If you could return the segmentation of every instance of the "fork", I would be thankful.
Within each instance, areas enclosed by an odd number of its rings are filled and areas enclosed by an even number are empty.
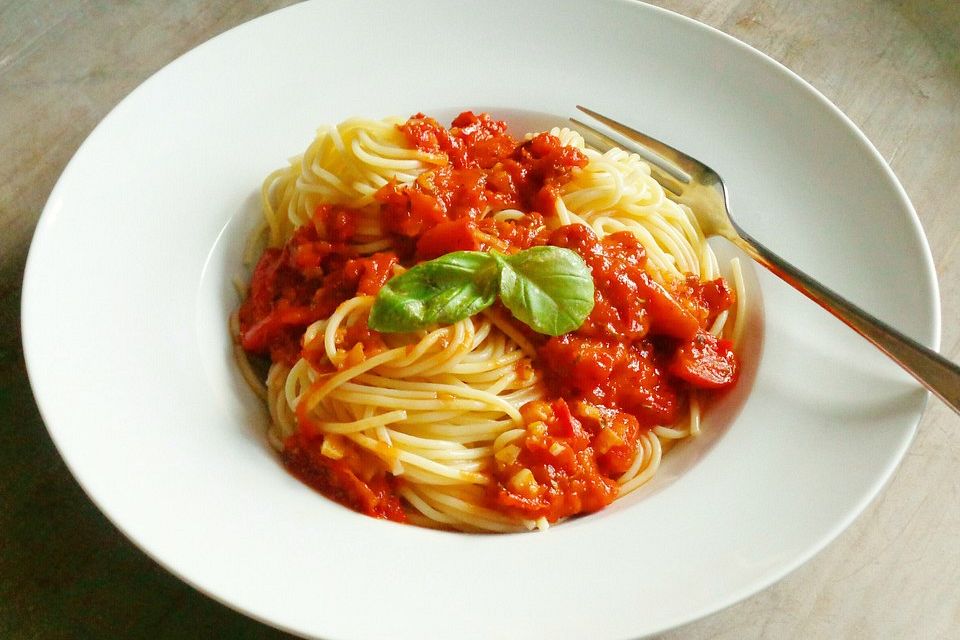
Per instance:
[[[752,237],[737,224],[729,213],[727,191],[719,175],[703,163],[664,143],[599,113],[578,105],[579,110],[636,144],[636,150],[651,166],[651,174],[677,203],[686,205],[692,210],[704,234],[724,237],[774,274],[818,304],[872,343],[956,412],[960,414],[960,367],[870,314],[782,259]],[[603,132],[575,118],[570,121],[579,129],[593,138],[590,145],[598,148],[622,146]]]

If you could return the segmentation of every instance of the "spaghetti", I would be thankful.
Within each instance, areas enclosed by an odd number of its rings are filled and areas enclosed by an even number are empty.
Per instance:
[[[406,121],[349,120],[336,127],[322,128],[306,152],[266,178],[262,192],[264,219],[251,238],[247,256],[260,254],[243,302],[231,321],[241,371],[270,408],[269,439],[291,472],[326,495],[367,515],[462,531],[513,531],[544,527],[566,517],[598,510],[651,479],[672,443],[700,432],[700,407],[712,395],[734,383],[738,366],[729,341],[742,333],[744,293],[738,263],[731,263],[733,290],[720,275],[718,263],[690,211],[668,199],[641,158],[617,148],[603,153],[587,148],[578,133],[562,128],[516,141],[501,122],[466,111],[447,129],[419,113]],[[579,329],[553,338],[534,332],[499,304],[452,324],[403,333],[380,333],[369,328],[368,315],[383,284],[412,266],[455,251],[495,251],[507,255],[545,244],[575,251],[592,271],[595,289],[594,309]],[[256,362],[270,358],[265,377],[256,372]]]

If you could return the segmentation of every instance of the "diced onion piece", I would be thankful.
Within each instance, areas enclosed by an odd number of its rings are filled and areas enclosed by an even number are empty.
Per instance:
[[[513,444],[510,444],[499,450],[495,455],[497,461],[505,465],[513,464],[517,459],[520,453],[519,447]]]
[[[344,443],[341,437],[336,434],[325,434],[321,450],[321,454],[326,457],[336,460],[343,458],[345,454]]]
[[[366,358],[363,345],[364,344],[357,342],[346,355],[346,357],[338,364],[338,368],[343,369],[349,368],[361,364]]]
[[[523,468],[511,477],[508,484],[512,490],[519,494],[527,496],[534,496],[539,486],[529,468]]]
[[[553,414],[549,403],[541,400],[538,400],[527,403],[520,408],[520,412],[524,422],[529,423],[546,420]]]
[[[611,448],[625,444],[623,440],[618,434],[608,427],[603,429],[597,437],[594,443],[594,450],[600,454],[606,454]]]
[[[596,406],[587,402],[582,401],[578,401],[576,405],[576,414],[583,418],[587,418],[599,421],[601,417],[600,409]]]
[[[542,421],[537,421],[530,423],[527,427],[530,434],[537,435],[544,435],[547,431],[547,425]]]

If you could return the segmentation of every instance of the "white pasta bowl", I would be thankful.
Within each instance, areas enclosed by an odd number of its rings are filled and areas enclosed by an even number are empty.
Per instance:
[[[316,126],[356,115],[378,117],[423,111],[448,118],[460,109],[489,110],[521,130],[562,123],[579,102],[632,124],[710,164],[724,176],[737,220],[766,245],[870,311],[931,347],[939,342],[939,303],[929,250],[906,194],[876,151],[845,116],[795,75],[743,44],[697,23],[646,5],[610,0],[583,9],[580,2],[485,2],[481,8],[439,1],[308,3],[265,16],[216,38],[167,66],[130,95],[96,128],[64,172],[43,213],[30,253],[23,295],[23,342],[35,396],[56,446],[89,496],[119,528],[153,558],[198,589],[253,617],[299,634],[327,638],[629,638],[655,633],[720,609],[768,585],[808,559],[847,526],[878,492],[909,446],[927,394],[853,333],[771,276],[747,268],[753,300],[744,357],[749,373],[736,390],[706,414],[703,436],[672,451],[654,482],[599,513],[537,533],[481,536],[432,531],[368,519],[328,501],[285,473],[264,440],[265,413],[235,370],[226,318],[238,301],[232,284],[247,233],[258,213],[257,192],[264,176],[307,145]]]

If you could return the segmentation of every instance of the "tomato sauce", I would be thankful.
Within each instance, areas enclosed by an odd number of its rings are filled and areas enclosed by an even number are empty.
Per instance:
[[[422,114],[415,115],[400,127],[411,144],[422,151],[446,156],[447,164],[433,171],[424,173],[411,185],[388,184],[375,195],[380,203],[384,230],[396,236],[398,246],[414,250],[420,260],[455,251],[496,249],[509,252],[529,247],[543,228],[541,215],[551,213],[558,190],[569,178],[574,168],[586,166],[586,156],[575,148],[563,146],[555,136],[541,134],[519,143],[507,133],[505,124],[486,115],[466,112],[456,118],[449,129]],[[479,220],[488,210],[516,209],[537,214],[521,222],[495,222],[491,219]]]
[[[343,505],[370,516],[401,522],[407,520],[395,488],[398,480],[377,465],[371,464],[364,453],[348,443],[344,445],[347,450],[342,458],[334,459],[322,454],[322,436],[309,437],[301,432],[290,437],[285,441],[282,459],[288,470],[304,483]]]
[[[388,183],[374,195],[381,208],[382,232],[392,240],[392,250],[363,257],[349,243],[358,230],[359,211],[322,204],[284,246],[265,250],[254,270],[250,290],[239,311],[241,344],[248,353],[291,365],[304,356],[319,370],[335,371],[322,355],[299,343],[305,327],[332,314],[340,303],[358,294],[374,296],[393,273],[394,264],[408,266],[455,251],[471,250],[511,252],[546,244],[575,250],[592,270],[596,305],[578,330],[555,338],[541,335],[518,323],[516,327],[538,347],[534,367],[542,372],[551,398],[521,407],[527,434],[497,456],[487,494],[490,506],[517,517],[554,520],[601,509],[617,497],[619,477],[633,464],[639,438],[656,425],[668,425],[681,418],[690,389],[725,389],[736,380],[738,364],[729,344],[707,332],[719,313],[731,306],[734,296],[723,279],[702,283],[693,275],[666,288],[649,277],[644,249],[633,235],[624,231],[599,238],[588,228],[577,224],[547,230],[559,190],[588,158],[546,133],[520,143],[507,133],[505,124],[486,115],[464,112],[447,128],[419,113],[398,127],[413,147],[446,159],[439,167],[421,174],[413,184]],[[297,412],[300,429],[284,443],[283,462],[293,474],[328,497],[368,515],[400,521],[406,519],[396,491],[397,481],[379,460],[349,442],[337,442],[337,458],[323,454],[324,436],[303,410]],[[354,325],[344,342],[354,348],[347,357],[361,359],[385,347],[377,331]],[[526,213],[519,219],[498,220],[487,213],[514,208]]]
[[[549,244],[574,250],[591,268],[595,287],[595,306],[586,321],[577,331],[539,341],[537,365],[542,371],[554,402],[523,407],[527,430],[515,459],[507,464],[498,459],[496,489],[491,493],[494,504],[518,517],[557,519],[602,508],[618,495],[615,478],[629,469],[637,453],[638,438],[655,426],[674,424],[686,408],[683,400],[690,389],[724,389],[735,382],[738,364],[728,342],[717,339],[706,330],[720,312],[732,305],[732,293],[722,279],[701,284],[696,277],[687,278],[670,293],[647,274],[645,250],[633,234],[624,231],[600,238],[582,224],[557,228],[546,240]]]

